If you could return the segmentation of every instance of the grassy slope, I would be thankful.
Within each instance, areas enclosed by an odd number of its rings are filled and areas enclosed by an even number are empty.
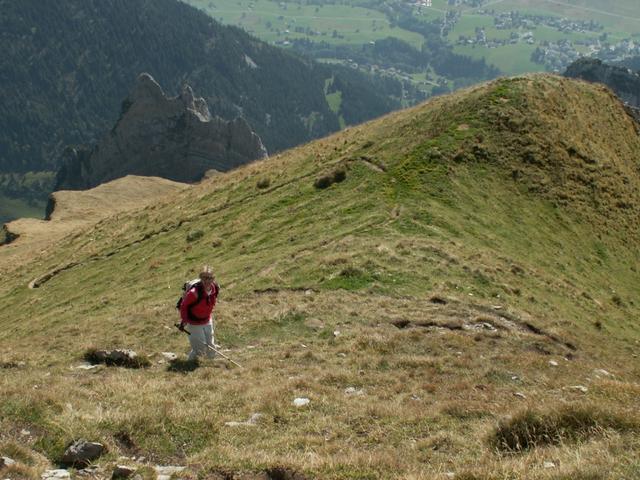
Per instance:
[[[18,451],[27,465],[19,468],[35,478],[48,459],[54,462],[67,442],[81,435],[105,442],[111,450],[101,464],[115,463],[119,454],[140,453],[151,461],[190,464],[192,472],[255,471],[282,464],[321,478],[443,478],[448,470],[469,478],[630,478],[639,472],[638,365],[638,237],[640,139],[635,127],[609,92],[599,87],[549,75],[502,80],[429,102],[215,178],[168,201],[104,220],[27,264],[1,264],[0,302],[11,315],[1,316],[3,359],[0,451]],[[218,310],[217,338],[245,368],[229,370],[221,360],[184,375],[157,364],[159,351],[184,351],[187,341],[171,329],[177,287],[206,261],[213,264],[224,290]],[[534,419],[550,419],[566,405],[571,419],[587,417],[596,423],[572,436],[572,426],[554,422],[558,445],[537,447],[514,456],[500,454],[492,443],[499,419],[527,410]],[[91,347],[128,347],[151,356],[155,366],[142,372],[108,368],[89,373],[69,368]],[[347,179],[322,191],[313,187],[316,178],[345,168]],[[225,427],[226,420],[246,420],[254,411],[265,414],[258,429]],[[72,262],[79,263],[29,291],[27,282]],[[312,398],[309,408],[297,409],[290,404],[297,395]],[[343,392],[349,386],[363,389],[364,395],[350,396]],[[29,441],[19,439],[22,427],[33,432]],[[547,459],[556,461],[558,469],[543,469]],[[600,367],[616,375],[593,374]],[[569,388],[586,384],[588,393]]]

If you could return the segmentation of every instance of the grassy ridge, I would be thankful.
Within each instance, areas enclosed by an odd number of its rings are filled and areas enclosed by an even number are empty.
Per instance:
[[[638,156],[640,141],[633,123],[606,89],[548,75],[501,80],[397,113],[220,176],[155,205],[106,219],[25,265],[0,264],[6,281],[0,287],[0,300],[12,317],[2,316],[0,339],[5,345],[0,424],[5,432],[0,449],[15,449],[22,427],[34,432],[24,454],[27,474],[35,477],[46,460],[56,462],[68,441],[81,435],[106,442],[111,451],[100,463],[115,464],[118,455],[136,452],[155,462],[179,462],[190,465],[190,475],[265,471],[279,464],[316,478],[443,478],[449,470],[464,478],[618,478],[638,472],[638,365],[630,359],[640,339],[637,317]],[[217,360],[191,372],[176,372],[160,362],[159,351],[184,351],[186,341],[171,329],[177,287],[206,261],[212,263],[224,290],[217,314],[217,338],[245,368],[232,370]],[[91,347],[128,347],[150,356],[154,366],[141,372],[105,367],[90,373],[68,369]],[[531,446],[510,458],[495,452],[495,441],[520,437],[528,422],[556,439],[548,445],[532,435]],[[313,186],[318,177],[346,171],[346,179],[322,190]],[[224,422],[248,419],[255,411],[263,414],[258,427],[226,427]],[[36,289],[26,289],[27,282],[67,265]],[[310,407],[298,409],[290,404],[297,395],[311,398]],[[519,414],[516,421],[495,427],[505,414]],[[543,469],[546,458],[559,459],[557,470]],[[581,460],[603,451],[608,453],[586,466]],[[587,392],[571,387],[585,384]]]

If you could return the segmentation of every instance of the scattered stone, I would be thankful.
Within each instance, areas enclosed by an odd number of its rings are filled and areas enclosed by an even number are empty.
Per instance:
[[[250,425],[246,422],[230,421],[229,422],[225,422],[225,426],[233,427],[242,426],[248,426]]]
[[[333,333],[333,336],[336,337],[340,336],[341,334],[341,332],[337,330],[336,329]]]
[[[347,357],[346,353],[342,352],[339,352],[337,355],[338,357],[345,358]]]
[[[58,480],[69,479],[71,478],[70,474],[67,470],[61,469],[56,469],[52,470],[46,470],[41,476],[42,480]]]
[[[555,463],[549,461],[545,461],[543,464],[543,468],[547,469],[554,468],[556,467]]]
[[[30,435],[31,433],[31,432],[25,429],[22,429],[20,433],[21,435],[26,436]]]
[[[557,361],[553,360],[549,360],[548,364],[555,367],[559,365]]]
[[[525,399],[527,398],[526,395],[520,392],[515,392],[513,395],[519,398]]]
[[[126,349],[116,349],[111,351],[108,358],[112,360],[115,364],[124,364],[135,361],[137,357],[137,353],[132,350]]]
[[[254,413],[248,420],[243,422],[233,421],[225,422],[225,425],[228,426],[234,427],[239,426],[253,426],[257,425],[259,421],[263,416],[263,414],[259,413]]]
[[[494,325],[488,322],[480,322],[476,324],[473,326],[477,329],[487,330],[492,332],[497,331],[497,330]]]
[[[354,387],[347,387],[344,391],[345,395],[351,396],[358,395],[356,396],[364,395],[364,393],[365,393],[363,389],[357,389]]]
[[[89,362],[85,362],[81,364],[70,368],[80,370],[91,370],[96,369],[100,367],[100,365],[88,363]]]
[[[316,319],[312,318],[305,321],[305,326],[315,331],[318,331],[323,329],[324,327],[324,323],[318,319]]]
[[[0,469],[5,467],[9,467],[16,464],[15,460],[12,459],[8,457],[0,457]]]
[[[587,387],[580,385],[575,385],[573,386],[567,387],[572,390],[576,390],[581,392],[583,393],[587,393],[588,391]]]
[[[161,354],[165,360],[169,361],[173,361],[177,359],[178,357],[175,353],[171,352],[161,352]]]
[[[455,473],[453,472],[447,472],[444,474],[446,478],[451,479],[455,478]]]
[[[128,478],[133,475],[136,471],[136,469],[132,467],[121,465],[117,465],[114,470],[112,474],[112,479],[116,480],[117,479],[124,479]]]
[[[301,398],[299,397],[294,399],[293,404],[294,406],[299,407],[305,406],[309,404],[310,403],[310,399],[306,398]]]
[[[187,468],[183,466],[155,466],[154,469],[157,474],[157,480],[170,480],[171,476],[177,473],[180,473]]]
[[[597,377],[599,375],[606,377],[613,377],[614,375],[607,371],[603,369],[596,369],[595,371],[594,369],[594,375],[595,373]]]
[[[61,460],[63,464],[74,466],[88,466],[90,462],[100,457],[104,453],[105,449],[102,444],[94,442],[89,442],[83,439],[79,439],[71,444],[66,450]]]
[[[263,414],[261,413],[254,413],[250,418],[248,421],[248,423],[254,425],[258,423],[263,416]]]
[[[140,357],[135,351],[128,349],[116,349],[111,351],[103,350],[91,349],[84,354],[85,360],[93,364],[99,364],[103,363],[109,365],[123,366],[129,368],[138,368],[147,367],[151,364],[147,357]]]
[[[84,477],[101,478],[105,477],[104,473],[101,468],[97,465],[90,465],[77,471],[77,475]]]

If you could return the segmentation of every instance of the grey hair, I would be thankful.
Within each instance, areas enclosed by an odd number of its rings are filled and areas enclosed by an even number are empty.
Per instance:
[[[207,265],[204,265],[201,270],[200,274],[198,275],[201,277],[204,275],[212,275],[213,277],[213,272],[211,266]]]

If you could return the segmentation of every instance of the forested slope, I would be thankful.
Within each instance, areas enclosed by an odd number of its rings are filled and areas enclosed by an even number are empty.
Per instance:
[[[350,74],[347,81],[366,84],[361,88],[350,88],[342,97],[341,111],[332,111],[325,97],[325,80],[346,74],[268,45],[235,28],[221,26],[203,13],[176,0],[64,0],[53,2],[30,0],[1,0],[0,5],[0,103],[0,174],[0,193],[31,198],[46,196],[47,181],[25,183],[24,172],[55,171],[65,145],[93,142],[117,120],[121,104],[140,72],[148,72],[173,96],[186,82],[207,101],[212,114],[228,119],[241,115],[260,136],[269,152],[274,152],[326,134],[340,128],[339,115],[347,124],[383,114],[399,104],[381,89],[387,84],[371,85],[365,76]]]

